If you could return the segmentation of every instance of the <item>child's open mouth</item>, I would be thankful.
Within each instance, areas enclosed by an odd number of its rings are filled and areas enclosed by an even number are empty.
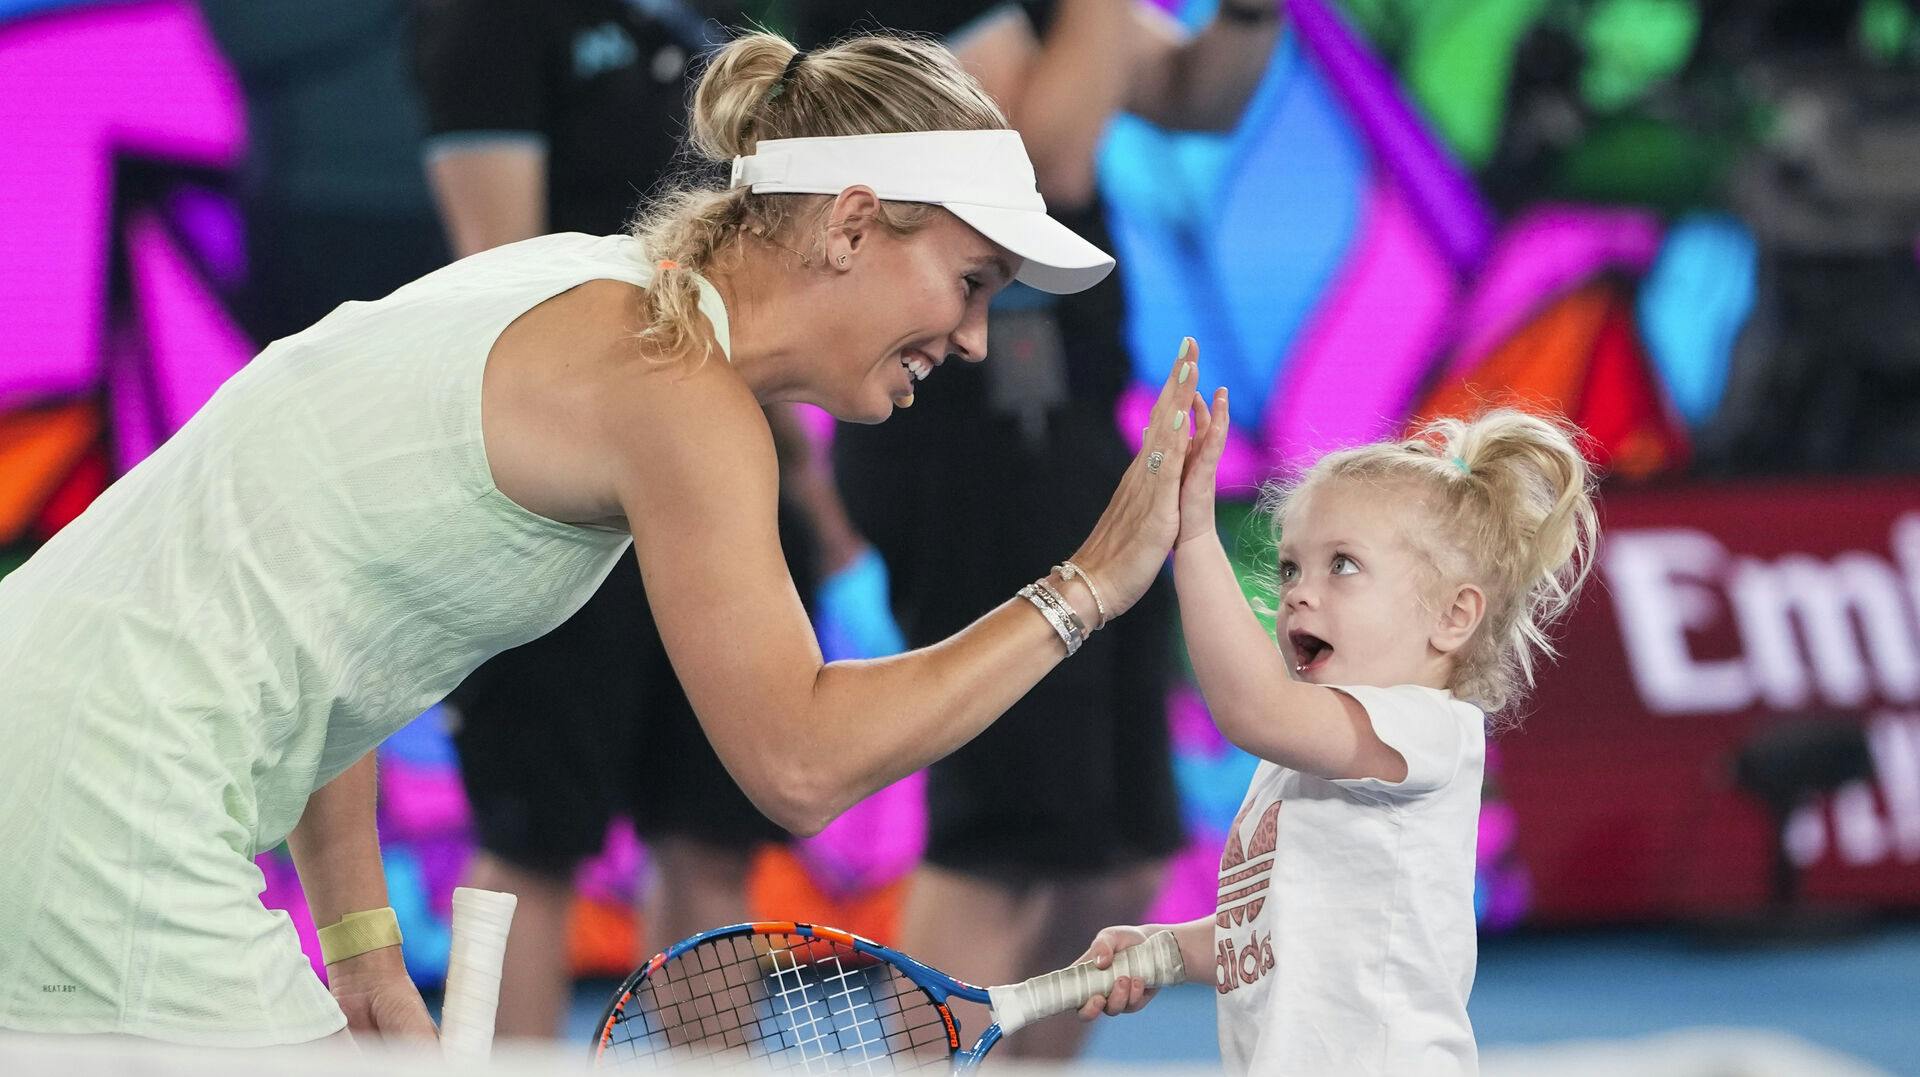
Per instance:
[[[1288,640],[1294,651],[1296,672],[1304,675],[1324,666],[1333,653],[1333,646],[1320,638],[1304,631],[1289,632]]]

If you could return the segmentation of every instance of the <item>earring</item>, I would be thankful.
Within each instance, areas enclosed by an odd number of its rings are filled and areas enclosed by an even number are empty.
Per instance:
[[[838,265],[843,268],[847,265],[848,259],[847,254],[838,255]]]

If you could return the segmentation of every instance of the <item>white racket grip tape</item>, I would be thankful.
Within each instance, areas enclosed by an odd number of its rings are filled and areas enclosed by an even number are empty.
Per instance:
[[[452,892],[451,949],[443,1004],[440,1041],[444,1056],[464,1061],[484,1061],[490,1057],[507,939],[517,898],[511,894],[461,887]]]
[[[1108,993],[1119,976],[1138,978],[1152,988],[1181,982],[1185,979],[1184,963],[1176,936],[1167,929],[1150,936],[1144,943],[1120,952],[1108,969],[1098,969],[1090,960],[1013,985],[988,988],[993,1020],[1005,1034],[1043,1018],[1078,1009],[1095,996]]]

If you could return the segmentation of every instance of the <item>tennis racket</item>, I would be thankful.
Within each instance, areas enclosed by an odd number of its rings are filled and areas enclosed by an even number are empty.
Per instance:
[[[592,1049],[595,1066],[660,1071],[687,1064],[751,1073],[793,1069],[807,1073],[969,1072],[1002,1037],[1033,1021],[1077,1009],[1094,996],[1108,992],[1118,976],[1136,977],[1155,987],[1184,979],[1183,962],[1173,933],[1164,930],[1118,955],[1108,970],[1084,962],[1016,984],[984,988],[962,982],[890,948],[838,929],[791,922],[765,922],[729,926],[690,937],[656,956],[622,984],[601,1023]],[[991,1022],[971,1048],[964,1048],[947,1000],[952,997],[991,1005]]]
[[[444,1056],[462,1061],[483,1061],[490,1058],[506,942],[517,898],[511,894],[461,887],[454,890],[452,897],[451,946],[440,1028],[440,1042]]]

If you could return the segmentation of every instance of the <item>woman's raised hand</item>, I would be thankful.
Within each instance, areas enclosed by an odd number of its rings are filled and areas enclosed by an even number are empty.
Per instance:
[[[1087,540],[1073,556],[1073,561],[1096,580],[1111,617],[1130,609],[1153,583],[1180,531],[1179,493],[1192,430],[1190,409],[1196,398],[1194,388],[1198,380],[1198,346],[1187,337],[1157,399],[1139,451]]]

